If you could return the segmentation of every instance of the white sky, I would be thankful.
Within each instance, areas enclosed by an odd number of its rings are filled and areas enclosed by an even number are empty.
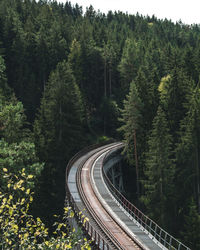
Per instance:
[[[92,5],[97,12],[98,9],[102,12],[107,14],[108,10],[116,11],[121,10],[119,11],[127,12],[130,14],[135,14],[138,12],[139,14],[152,16],[154,14],[158,18],[163,19],[165,18],[170,19],[175,22],[180,20],[186,24],[191,24],[195,23],[200,24],[200,0],[71,0],[71,4],[74,5],[78,2],[78,5],[83,7],[83,11],[85,11],[85,8]],[[65,3],[67,0],[58,0],[56,1]]]

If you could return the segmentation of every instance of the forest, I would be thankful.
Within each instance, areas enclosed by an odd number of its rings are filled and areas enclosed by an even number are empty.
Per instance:
[[[133,202],[146,214],[166,230],[194,250],[200,249],[200,77],[200,24],[187,25],[181,22],[174,23],[170,20],[161,20],[153,16],[132,15],[118,11],[105,14],[89,6],[84,14],[82,7],[77,4],[73,6],[69,1],[62,5],[56,1],[40,0],[0,0],[0,198],[0,247],[4,239],[2,235],[4,195],[9,192],[12,182],[8,182],[10,172],[17,179],[20,174],[26,184],[26,196],[32,191],[34,200],[27,211],[35,218],[39,217],[50,230],[55,221],[54,214],[61,215],[64,207],[65,189],[65,170],[68,160],[83,147],[112,138],[125,142],[123,153],[126,160],[125,168],[129,168],[135,192]],[[23,186],[18,181],[17,199],[23,199]],[[7,243],[11,246],[16,242],[11,236]]]

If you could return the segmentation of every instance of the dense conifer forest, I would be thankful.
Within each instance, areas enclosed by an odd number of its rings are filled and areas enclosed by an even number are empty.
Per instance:
[[[2,173],[7,170],[16,175],[24,169],[28,176],[34,176],[34,181],[27,184],[34,192],[34,201],[30,208],[34,217],[39,216],[49,228],[53,222],[53,213],[62,214],[65,191],[65,168],[69,159],[84,146],[111,138],[125,141],[124,155],[132,170],[136,193],[134,202],[150,217],[160,225],[194,250],[200,249],[200,81],[200,24],[186,25],[180,22],[176,23],[166,19],[161,21],[154,16],[129,15],[121,12],[110,12],[106,15],[89,6],[84,14],[82,7],[77,5],[73,6],[68,2],[61,4],[55,1],[39,0],[0,0],[0,169],[1,195],[8,187]]]

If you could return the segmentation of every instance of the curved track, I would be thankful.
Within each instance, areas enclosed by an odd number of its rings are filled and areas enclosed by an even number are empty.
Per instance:
[[[82,202],[81,207],[80,204],[78,210],[85,210],[84,215],[89,218],[90,227],[91,227],[89,234],[93,233],[93,231],[96,231],[94,236],[92,237],[100,249],[122,249],[126,250],[131,249],[142,249],[134,240],[115,220],[99,199],[93,184],[92,177],[92,167],[97,158],[101,156],[106,154],[110,150],[116,148],[121,147],[122,143],[113,143],[108,145],[96,148],[90,151],[86,150],[78,153],[72,161],[72,165],[78,163],[76,174],[76,183],[79,195]],[[71,198],[72,203],[74,202],[72,196]],[[87,226],[85,225],[87,232]]]
[[[148,250],[152,249],[156,250],[163,249],[168,249],[191,250],[166,232],[150,219],[146,216],[125,198],[122,194],[117,191],[109,180],[102,168],[105,160],[108,153],[115,149],[121,148],[123,144],[118,142],[102,146],[103,145],[94,145],[84,149],[76,154],[69,162],[66,171],[66,205],[71,205],[76,214],[77,218],[81,223],[87,234],[94,241],[95,248],[106,250],[115,249],[128,250],[141,249]],[[90,220],[88,221],[84,218],[86,217]]]
[[[126,231],[123,230],[113,218],[98,198],[95,190],[92,184],[92,167],[96,159],[109,150],[122,145],[122,144],[117,144],[113,146],[106,147],[100,151],[93,154],[79,169],[77,173],[77,179],[78,189],[82,199],[87,209],[92,216],[96,221],[101,229],[106,235],[106,236],[115,248],[120,249],[141,249],[136,244],[134,240],[128,235]]]

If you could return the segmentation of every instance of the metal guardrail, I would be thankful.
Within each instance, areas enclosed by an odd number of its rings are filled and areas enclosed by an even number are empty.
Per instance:
[[[108,188],[114,197],[123,208],[129,215],[131,219],[133,219],[144,232],[149,235],[150,238],[156,242],[160,243],[159,245],[163,246],[163,249],[178,250],[192,250],[186,246],[168,233],[159,226],[152,220],[143,213],[135,206],[124,197],[114,186],[104,171],[104,170],[103,166],[106,160],[106,156],[105,154],[104,160],[102,164],[102,171],[104,180]]]
[[[76,204],[73,197],[70,192],[68,185],[68,179],[69,173],[71,168],[75,162],[77,160],[82,156],[92,150],[107,144],[110,142],[106,142],[108,143],[94,144],[96,145],[89,146],[80,151],[72,157],[68,164],[66,168],[66,187],[65,185],[66,193],[66,199],[69,203],[75,213],[77,219],[81,224],[85,230],[88,235],[89,235],[91,240],[100,248],[104,250],[108,250],[110,249],[109,245],[97,231],[92,225],[83,215]]]
[[[81,225],[85,230],[87,234],[88,235],[89,235],[91,240],[95,243],[95,245],[104,250],[110,250],[109,245],[97,231],[91,224],[87,219],[81,212],[78,208],[72,196],[70,195],[68,198],[72,208],[76,215],[77,220],[81,223]]]

